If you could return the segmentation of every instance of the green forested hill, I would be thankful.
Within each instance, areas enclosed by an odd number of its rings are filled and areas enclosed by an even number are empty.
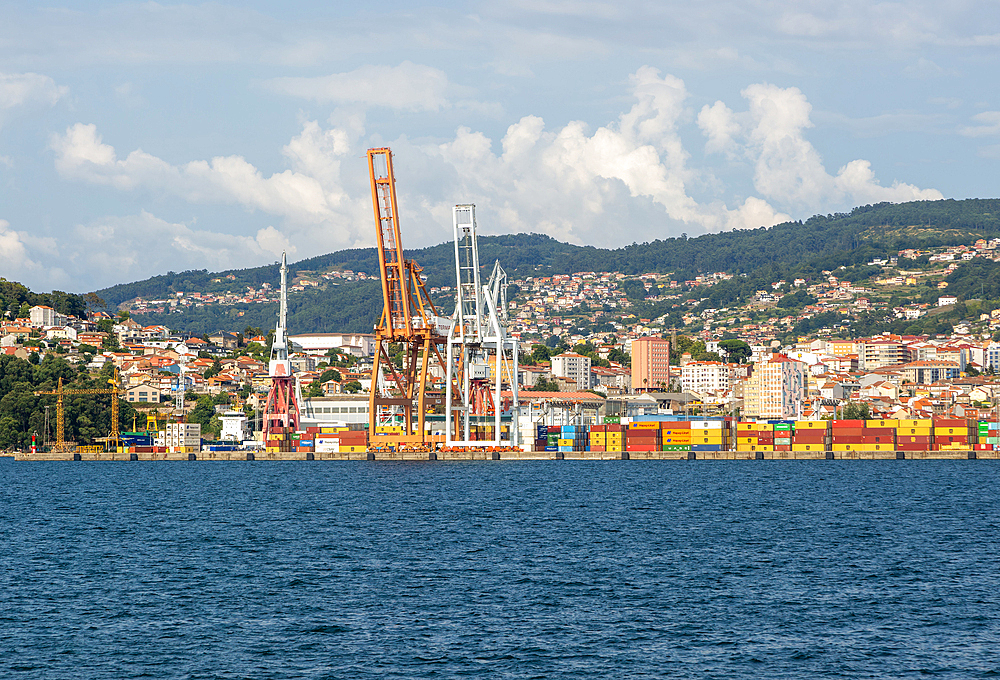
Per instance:
[[[901,249],[967,243],[972,236],[1000,236],[1000,199],[968,199],[868,205],[851,211],[780,224],[773,227],[667,239],[609,249],[571,245],[537,233],[480,237],[480,260],[487,272],[497,258],[512,277],[584,271],[618,271],[629,274],[675,272],[677,279],[690,279],[700,272],[725,271],[747,275],[712,288],[712,305],[734,302],[759,289],[760,282],[795,274],[807,277],[842,266],[861,269],[873,257],[892,255]],[[290,301],[291,323],[296,332],[329,331],[370,331],[381,306],[379,286],[364,282],[296,295]],[[236,291],[265,282],[278,285],[278,266],[269,266],[213,273],[204,270],[167,274],[139,282],[115,286],[96,292],[112,306],[136,297],[159,298],[176,291]],[[177,327],[180,315],[185,317],[183,329],[204,333],[221,327],[272,326],[275,313],[274,305],[251,305],[247,307],[206,307],[179,315],[146,315],[143,320]],[[375,274],[378,268],[375,248],[345,250],[311,258],[289,265],[292,271],[326,271],[333,267]],[[423,267],[430,286],[453,285],[453,246],[450,242],[406,252]],[[236,280],[212,283],[212,279],[232,274]],[[230,319],[242,310],[244,316]]]

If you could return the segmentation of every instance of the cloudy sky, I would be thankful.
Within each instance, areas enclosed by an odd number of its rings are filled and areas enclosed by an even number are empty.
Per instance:
[[[286,248],[292,261],[344,248],[371,245],[375,236],[364,150],[388,144],[394,151],[404,244],[416,248],[449,239],[451,205],[474,201],[482,233],[544,232],[565,241],[611,247],[676,235],[763,226],[880,201],[997,196],[1000,173],[1000,8],[995,0],[938,2],[635,1],[526,0],[477,2],[283,3],[261,1],[236,3],[0,2],[0,275],[42,290],[87,291],[172,270],[247,267],[275,261]]]

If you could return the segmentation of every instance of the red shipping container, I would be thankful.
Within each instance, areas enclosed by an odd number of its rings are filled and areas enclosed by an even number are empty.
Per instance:
[[[790,451],[792,450],[792,446],[788,445],[778,445],[774,446],[774,451]]]
[[[660,438],[660,430],[630,430],[626,435],[627,441],[637,440],[656,440]]]
[[[866,424],[866,420],[833,420],[832,425],[834,429],[839,427],[844,428],[863,428]]]
[[[831,430],[833,435],[852,436],[862,436],[864,433],[864,428],[858,427],[845,427],[841,428],[835,427]]]
[[[758,442],[768,442],[773,441],[775,436],[773,431],[767,432],[762,431],[757,433]]]
[[[897,443],[896,450],[905,451],[927,451],[932,449],[930,444],[912,443]]]
[[[594,445],[590,446],[590,451],[600,452],[604,452],[606,447],[602,446],[593,446]]]
[[[840,435],[834,434],[832,438],[832,444],[859,444],[863,443],[863,437],[860,435]]]
[[[969,422],[964,419],[933,418],[934,427],[958,427],[965,428],[969,427]]]
[[[895,428],[885,428],[865,427],[862,434],[865,436],[894,436],[898,433]]]
[[[901,444],[905,443],[912,444],[916,444],[928,446],[932,443],[932,436],[897,436],[897,444]]]
[[[656,450],[655,446],[626,443],[626,451],[631,452],[639,452],[648,451],[650,452]]]
[[[892,444],[896,443],[896,438],[893,436],[874,436],[866,435],[862,437],[862,443],[869,443],[876,444],[874,443],[885,444]]]
[[[606,425],[594,425],[590,427],[590,431],[593,432],[597,432],[601,433],[606,432]]]
[[[824,443],[826,439],[826,434],[821,431],[819,434],[801,434],[797,433],[793,435],[792,439],[794,443]]]
[[[940,444],[963,443],[969,443],[969,436],[951,436],[937,435],[934,443]]]

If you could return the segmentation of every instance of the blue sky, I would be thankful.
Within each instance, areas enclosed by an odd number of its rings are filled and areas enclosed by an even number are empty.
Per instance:
[[[365,151],[386,144],[394,149],[404,245],[415,248],[449,240],[451,205],[474,201],[482,233],[544,232],[565,241],[610,247],[671,236],[764,226],[879,201],[995,196],[1000,157],[1000,8],[996,2],[577,2],[570,0],[414,3],[75,3],[0,3],[0,275],[39,290],[87,291],[172,270],[248,267],[275,261],[286,248],[292,261],[374,241]]]

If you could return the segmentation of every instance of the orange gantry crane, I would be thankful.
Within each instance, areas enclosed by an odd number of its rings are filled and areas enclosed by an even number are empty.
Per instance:
[[[369,402],[369,433],[374,434],[378,425],[395,422],[400,415],[404,421],[407,436],[414,436],[421,442],[425,441],[426,392],[429,372],[433,363],[444,376],[445,363],[439,347],[448,341],[440,329],[441,320],[426,291],[419,266],[415,262],[405,259],[401,239],[391,150],[387,148],[368,149],[368,158],[384,306],[376,332],[376,347]],[[401,369],[396,367],[391,358],[390,344],[402,345],[403,352]]]
[[[119,373],[116,366],[113,377],[107,381],[111,387],[105,388],[81,389],[64,389],[61,376],[58,381],[56,390],[40,391],[35,392],[35,396],[48,395],[57,395],[56,439],[55,450],[61,452],[68,451],[71,447],[65,440],[65,418],[63,396],[68,395],[91,395],[110,394],[112,398],[111,411],[111,431],[107,441],[116,451],[120,444],[119,413],[119,398],[121,385]]]

